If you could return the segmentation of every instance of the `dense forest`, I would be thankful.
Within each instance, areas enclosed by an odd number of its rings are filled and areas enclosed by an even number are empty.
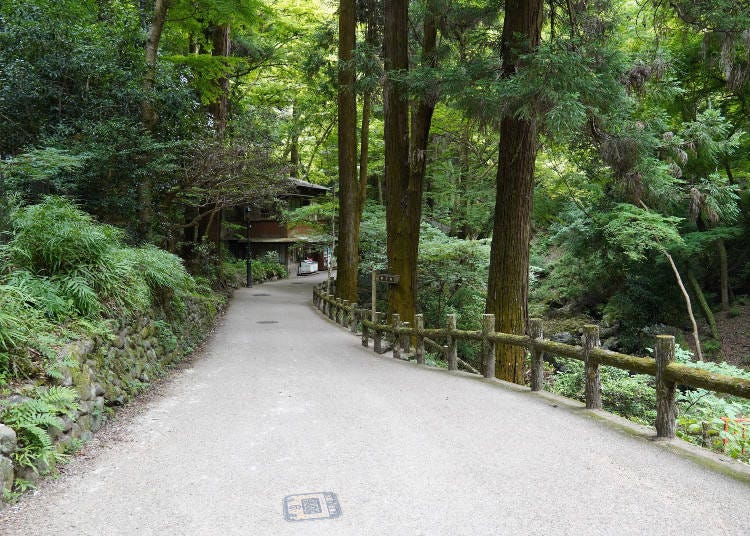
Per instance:
[[[243,268],[221,243],[222,233],[242,233],[223,217],[233,208],[275,204],[282,209],[289,176],[332,187],[338,195],[284,215],[290,221],[317,221],[337,246],[339,297],[365,304],[371,269],[387,270],[402,277],[389,291],[387,308],[407,320],[422,311],[427,325],[441,325],[446,313],[457,313],[459,328],[479,330],[482,312],[495,313],[498,331],[525,334],[529,317],[544,317],[549,337],[574,343],[584,322],[599,324],[604,347],[645,356],[657,333],[677,336],[680,359],[746,376],[750,358],[750,10],[747,0],[593,1],[527,0],[139,0],[0,0],[0,385],[38,373],[38,359],[80,333],[101,332],[112,314],[132,314],[161,299],[170,318],[170,300],[227,286]],[[653,419],[653,380],[611,370],[603,375],[605,404],[614,411],[649,424]],[[748,403],[695,391],[686,393],[680,431],[708,442],[704,421],[750,413]],[[582,369],[561,359],[548,366],[551,389],[580,399]],[[527,357],[521,349],[497,346],[497,376],[518,383],[526,382]]]

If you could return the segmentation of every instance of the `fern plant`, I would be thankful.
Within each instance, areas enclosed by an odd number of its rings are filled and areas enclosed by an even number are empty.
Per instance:
[[[61,415],[71,416],[78,408],[76,391],[68,387],[54,386],[47,389],[38,388],[32,398],[19,403],[3,403],[0,410],[0,420],[5,424],[15,430],[18,440],[18,449],[12,456],[15,463],[21,467],[28,467],[38,473],[40,468],[54,467],[57,462],[65,458],[65,455],[57,452],[49,432],[53,428],[61,430],[63,426]]]

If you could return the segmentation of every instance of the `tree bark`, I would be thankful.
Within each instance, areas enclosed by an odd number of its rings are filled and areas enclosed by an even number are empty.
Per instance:
[[[695,317],[693,313],[691,301],[689,296],[673,258],[665,249],[663,253],[666,257],[671,267],[686,304],[686,307],[692,327],[692,332],[697,356],[699,361],[703,361],[702,351],[699,334]]]
[[[535,121],[505,117],[501,124],[495,214],[488,282],[486,312],[496,316],[496,331],[514,334],[525,334],[527,325],[527,308],[530,230],[535,163],[537,148],[537,130]],[[503,76],[512,76],[521,65],[519,55],[532,51],[539,44],[543,5],[541,0],[506,0],[502,39]],[[496,376],[507,381],[523,384],[524,352],[522,348],[498,344],[496,348]]]
[[[299,147],[299,133],[297,128],[297,124],[299,116],[299,111],[296,102],[293,102],[292,107],[292,126],[293,130],[291,136],[290,159],[290,170],[289,175],[292,177],[299,177],[299,166],[300,162]]]
[[[351,301],[357,301],[357,293],[359,254],[358,247],[360,219],[360,190],[357,172],[357,155],[356,124],[357,117],[356,98],[354,89],[355,69],[352,60],[356,39],[356,0],[340,0],[339,7],[338,90],[338,160],[339,182],[339,222],[337,259],[338,263],[336,297]]]
[[[223,76],[215,81],[219,93],[218,98],[209,104],[209,112],[213,118],[216,135],[222,139],[226,130],[228,115],[229,76]],[[231,53],[231,41],[230,26],[227,24],[215,25],[211,30],[212,56],[217,57],[229,57]]]
[[[412,113],[410,155],[409,161],[410,165],[410,185],[418,192],[419,200],[419,216],[421,216],[421,203],[426,167],[426,155],[432,118],[438,97],[437,89],[433,86],[426,93],[415,100]],[[423,27],[424,40],[422,47],[422,67],[433,69],[437,66],[436,50],[437,40],[437,0],[428,0]],[[419,217],[416,222],[418,235],[420,219]]]
[[[372,96],[370,91],[366,89],[363,96],[360,150],[359,171],[360,203],[360,215],[367,201],[368,168],[369,148],[369,132],[371,109],[371,102]]]
[[[148,131],[152,131],[157,123],[158,117],[155,110],[151,93],[154,87],[157,69],[157,58],[159,45],[171,0],[155,0],[154,9],[148,29],[145,45],[145,58],[146,70],[143,85],[144,95],[144,99],[141,104],[141,115],[143,124]]]
[[[389,227],[388,238],[388,258],[391,271],[401,276],[399,285],[391,286],[390,302],[391,312],[400,314],[402,318],[413,324],[416,311],[417,271],[418,249],[421,219],[427,149],[432,118],[438,96],[434,87],[414,100],[411,118],[411,138],[407,145],[399,147],[399,151],[408,150],[408,175],[395,182],[386,171],[387,209]],[[436,64],[437,20],[437,1],[428,0],[423,26],[422,67],[434,68]],[[405,92],[398,97],[405,102],[406,97]],[[386,28],[386,43],[389,33]],[[398,219],[392,224],[391,219]],[[406,138],[410,135],[407,129]],[[407,69],[408,65],[400,68]]]
[[[370,122],[372,101],[372,90],[368,88],[363,91],[362,108],[362,114],[359,169],[360,191],[360,216],[367,200],[368,171]],[[375,20],[375,6],[368,4],[367,15],[367,28],[365,36],[366,43],[374,48],[377,46],[377,26]]]
[[[148,30],[144,50],[146,69],[143,84],[143,99],[141,103],[141,118],[144,128],[152,134],[159,119],[155,109],[152,95],[156,79],[158,51],[160,41],[171,0],[156,0]],[[152,186],[149,178],[143,177],[138,184],[137,190],[139,210],[138,214],[139,222],[139,236],[145,240],[150,240],[152,236],[153,206]]]
[[[701,288],[700,284],[692,270],[688,270],[687,276],[690,284],[693,288],[693,290],[697,298],[703,314],[707,321],[713,338],[718,341],[720,340],[719,332],[714,315],[709,305]]]
[[[389,301],[389,312],[400,314],[405,321],[414,322],[416,291],[416,264],[421,208],[421,185],[411,184],[409,157],[409,126],[408,93],[403,81],[397,79],[408,70],[408,0],[384,0],[384,52],[385,74],[384,97],[385,185],[387,241],[387,255],[389,271],[400,276],[400,283],[390,286]]]
[[[724,240],[720,238],[716,243],[719,254],[720,264],[720,284],[721,306],[722,312],[728,312],[730,307],[728,273],[728,261],[726,248]]]

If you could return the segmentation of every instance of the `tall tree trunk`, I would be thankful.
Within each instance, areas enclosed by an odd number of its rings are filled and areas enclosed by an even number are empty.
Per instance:
[[[391,313],[399,313],[402,320],[413,322],[415,312],[416,292],[416,265],[421,197],[416,184],[411,184],[409,157],[409,124],[408,93],[404,83],[394,79],[408,70],[408,0],[384,0],[384,52],[385,74],[384,97],[385,184],[387,241],[387,255],[389,271],[400,276],[400,283],[390,286],[389,309]]]
[[[415,101],[411,119],[410,170],[409,186],[417,193],[419,200],[419,216],[421,216],[421,204],[426,168],[426,155],[432,118],[438,98],[437,88],[433,85],[425,94],[418,97]],[[436,49],[437,39],[437,0],[428,0],[423,26],[422,66],[433,70],[437,65]],[[415,223],[417,235],[421,218],[417,218]]]
[[[223,76],[215,81],[218,92],[217,98],[209,104],[208,108],[214,123],[214,132],[218,138],[224,138],[226,130],[228,117],[228,106],[229,80],[228,76]],[[226,24],[211,26],[209,31],[212,45],[212,57],[229,57],[231,53],[231,39],[230,26]],[[212,216],[206,232],[207,237],[214,242],[218,263],[221,256],[223,216],[223,211],[217,210],[218,204],[209,204],[209,210],[216,211]]]
[[[295,100],[292,105],[292,126],[293,130],[291,136],[290,159],[290,177],[299,177],[299,166],[300,162],[299,147],[299,133],[297,129],[297,123],[299,116],[299,111]]]
[[[693,312],[690,298],[681,276],[672,256],[666,250],[662,250],[670,265],[685,302],[688,315],[691,322],[692,329],[692,333],[697,355],[699,361],[703,361],[702,349],[696,320]]]
[[[218,98],[209,104],[209,112],[213,118],[214,124],[214,129],[218,137],[223,137],[227,126],[228,109],[229,80],[228,76],[222,76],[215,82],[218,90]],[[215,25],[211,30],[212,56],[217,57],[229,57],[231,53],[231,41],[230,26],[227,24]]]
[[[685,286],[679,271],[671,254],[662,246],[661,251],[667,259],[673,272],[676,281],[685,301],[688,316],[691,322],[693,338],[696,349],[696,353],[699,361],[703,361],[702,349],[696,320],[695,319],[689,294]],[[640,199],[639,203],[645,210],[650,211],[649,207]]]
[[[416,306],[418,248],[422,210],[422,201],[427,158],[427,149],[432,118],[438,97],[437,90],[434,86],[414,100],[411,117],[410,142],[405,147],[408,151],[408,173],[407,182],[396,183],[397,189],[393,187],[394,182],[388,182],[388,174],[386,174],[388,202],[387,209],[389,226],[392,217],[397,217],[398,221],[393,227],[396,232],[388,234],[388,249],[389,269],[402,276],[399,285],[392,287],[390,298],[392,311],[400,314],[402,319],[413,324]],[[431,68],[436,67],[437,13],[436,0],[428,0],[423,26],[422,67]]]
[[[494,226],[492,239],[486,311],[496,316],[496,330],[506,333],[521,334],[526,333],[527,317],[529,250],[534,171],[537,148],[537,129],[534,120],[517,119],[509,116],[502,119],[501,130]],[[503,76],[512,76],[521,65],[519,55],[533,51],[539,45],[543,5],[542,0],[506,0],[502,42]],[[498,344],[496,348],[496,376],[507,381],[523,383],[524,350],[520,348]]]
[[[367,200],[368,169],[369,147],[369,133],[371,109],[371,102],[372,96],[370,91],[366,90],[363,95],[361,134],[360,149],[359,172],[360,202],[360,215],[362,212]]]
[[[728,273],[728,263],[726,247],[724,240],[720,238],[716,243],[719,254],[720,264],[720,284],[721,308],[723,312],[728,312],[730,307]]]
[[[364,209],[367,199],[369,147],[369,139],[372,101],[372,91],[369,87],[363,91],[362,106],[362,115],[361,132],[359,169],[360,191],[360,215]],[[372,0],[367,1],[366,21],[367,27],[365,35],[365,40],[368,45],[374,49],[377,45],[377,34],[376,9]]]
[[[693,271],[689,269],[687,275],[689,283],[692,287],[701,309],[711,331],[712,336],[715,340],[720,341],[720,337],[714,314],[713,313],[709,305],[701,288],[700,284]]]
[[[152,95],[156,77],[157,69],[157,56],[160,41],[166,19],[167,13],[171,3],[171,0],[155,0],[154,9],[148,29],[145,45],[145,58],[146,70],[143,85],[144,96],[141,106],[141,116],[143,124],[148,131],[152,131],[154,129],[158,119],[154,106]]]
[[[356,301],[357,297],[359,254],[358,248],[360,220],[360,190],[356,166],[357,160],[356,123],[357,117],[356,98],[354,90],[355,71],[352,59],[355,44],[356,22],[356,0],[340,0],[339,6],[338,93],[338,159],[339,181],[339,222],[337,259],[338,263],[336,296],[346,300]]]
[[[158,119],[153,100],[153,91],[156,79],[158,50],[160,41],[171,0],[156,0],[148,30],[144,50],[146,69],[143,84],[143,99],[141,103],[141,119],[145,129],[151,134],[155,128]],[[150,240],[152,236],[153,204],[152,186],[149,178],[143,176],[137,186],[139,211],[138,216],[138,229],[140,237],[145,240]]]

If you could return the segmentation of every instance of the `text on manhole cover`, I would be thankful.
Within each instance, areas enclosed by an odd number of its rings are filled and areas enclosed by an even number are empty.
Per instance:
[[[336,495],[331,492],[316,492],[311,493],[292,495],[285,497],[284,502],[284,516],[287,521],[298,521],[320,519],[332,519],[341,516],[341,509]]]

